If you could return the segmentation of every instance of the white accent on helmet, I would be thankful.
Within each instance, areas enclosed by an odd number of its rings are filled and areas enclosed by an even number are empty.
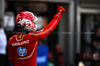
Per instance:
[[[31,21],[27,19],[23,19],[19,21],[18,24],[21,24],[19,25],[24,26],[25,23],[25,27],[24,28],[30,31],[33,30],[37,30],[37,26],[36,24],[36,28],[33,29],[29,26],[27,25],[30,24],[32,26],[33,25]]]
[[[22,25],[20,26],[24,26],[25,22],[27,27],[27,23],[28,23],[32,24],[33,23],[29,20],[27,19],[23,19],[21,20],[17,23]]]

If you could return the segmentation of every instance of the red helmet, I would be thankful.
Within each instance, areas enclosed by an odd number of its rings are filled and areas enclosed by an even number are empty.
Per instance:
[[[32,12],[25,11],[23,12],[18,12],[17,15],[16,19],[16,23],[21,25],[22,26],[26,26],[24,28],[27,30],[31,31],[32,30],[37,30],[37,24],[36,26],[35,21],[39,20],[38,19]]]

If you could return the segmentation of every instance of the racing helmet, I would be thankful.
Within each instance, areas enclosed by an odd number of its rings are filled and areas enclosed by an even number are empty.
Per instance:
[[[26,30],[30,31],[33,30],[37,30],[37,25],[35,23],[38,19],[33,13],[28,11],[23,11],[25,12],[18,12],[17,15],[16,20],[16,24],[20,24],[21,26],[22,27]]]

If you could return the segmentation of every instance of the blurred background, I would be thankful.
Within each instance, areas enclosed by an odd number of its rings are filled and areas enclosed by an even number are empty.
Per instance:
[[[39,19],[40,20],[36,23],[38,26],[38,30],[40,30],[48,25],[48,24],[53,18],[53,17],[57,12],[57,4],[65,8],[65,13],[63,14],[58,26],[56,28],[51,34],[42,40],[40,42],[37,49],[37,66],[100,66],[100,26],[100,0],[0,0],[0,66],[12,66],[8,58],[8,50],[7,43],[9,39],[13,34],[14,29],[15,25],[15,20],[17,12],[24,11],[30,11],[34,13]]]

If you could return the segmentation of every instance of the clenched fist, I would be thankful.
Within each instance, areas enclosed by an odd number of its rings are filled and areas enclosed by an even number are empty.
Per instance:
[[[65,9],[61,6],[59,6],[57,12],[57,14],[53,17],[59,20],[61,19],[61,15],[65,12]]]

